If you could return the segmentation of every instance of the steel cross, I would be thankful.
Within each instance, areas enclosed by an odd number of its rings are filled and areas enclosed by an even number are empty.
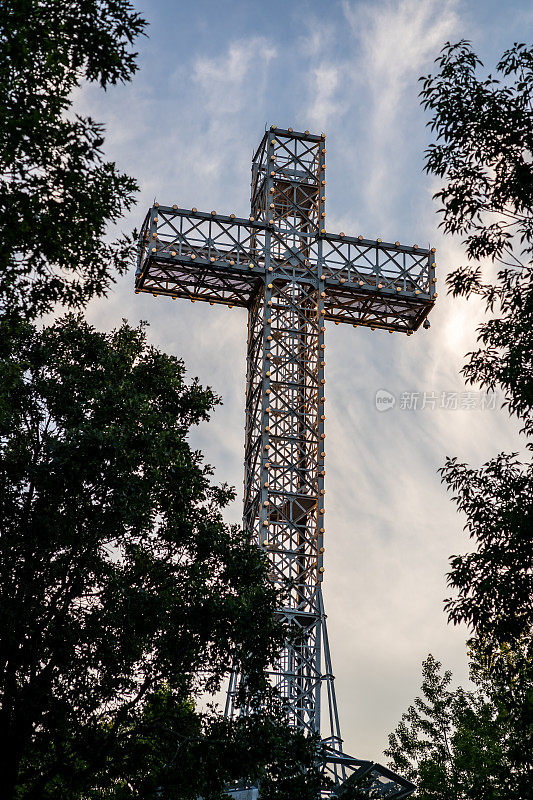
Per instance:
[[[320,731],[320,693],[322,682],[327,683],[329,734],[324,740],[328,754],[325,766],[341,795],[348,782],[363,780],[383,797],[402,798],[413,792],[413,785],[375,763],[353,758],[343,753],[321,590],[324,571],[325,347],[325,320],[412,334],[424,322],[435,301],[434,250],[325,232],[325,136],[271,126],[265,133],[252,162],[251,214],[248,219],[153,203],[141,229],[135,291],[248,308],[244,510],[244,530],[268,558],[270,578],[281,591],[280,616],[302,634],[297,645],[287,643],[272,672],[293,725],[309,733]],[[226,713],[235,714],[234,700],[240,677],[236,667],[231,674]]]

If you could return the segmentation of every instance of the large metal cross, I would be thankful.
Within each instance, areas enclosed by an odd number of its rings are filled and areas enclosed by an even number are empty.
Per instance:
[[[410,334],[424,324],[435,299],[434,250],[326,232],[325,221],[325,136],[270,127],[263,137],[252,163],[251,213],[248,219],[154,203],[142,225],[135,291],[248,308],[244,506],[244,531],[268,557],[270,578],[281,592],[280,616],[301,633],[298,644],[288,643],[271,670],[294,726],[309,733],[320,731],[322,682],[327,684],[329,733],[324,739],[328,754],[325,767],[334,780],[339,796],[350,781],[364,781],[382,796],[400,798],[412,793],[412,785],[379,765],[344,754],[337,712],[321,588],[324,573],[325,527],[325,322],[346,323]],[[226,713],[235,714],[234,699],[240,679],[237,667],[231,674]]]

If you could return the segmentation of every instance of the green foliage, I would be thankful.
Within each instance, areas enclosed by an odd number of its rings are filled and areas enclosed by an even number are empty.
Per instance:
[[[472,691],[450,689],[451,677],[431,655],[423,665],[422,697],[417,698],[389,739],[390,765],[417,783],[416,797],[425,800],[530,800],[533,795],[533,581],[533,512],[533,472],[531,464],[520,463],[516,455],[501,454],[476,470],[449,457],[441,473],[467,523],[465,527],[475,545],[474,553],[452,557],[448,581],[458,596],[445,602],[451,622],[466,622],[476,635],[469,643]],[[533,252],[533,134],[531,101],[533,86],[533,49],[519,43],[505,53],[497,66],[498,77],[479,78],[481,63],[466,41],[447,44],[437,60],[438,74],[422,78],[422,104],[434,114],[429,124],[438,139],[427,151],[426,170],[446,182],[437,194],[444,232],[462,235],[469,261],[487,260],[498,265],[496,277],[489,281],[482,279],[484,263],[457,268],[446,278],[451,295],[468,297],[476,294],[484,299],[487,318],[478,328],[479,349],[469,354],[463,373],[468,383],[503,392],[507,410],[522,422],[524,434],[532,434],[533,380],[533,290],[530,260]]]
[[[69,316],[40,331],[28,323],[2,323],[0,370],[0,528],[3,532],[0,553],[0,751],[5,797],[12,797],[15,784],[19,786],[17,797],[79,797],[93,785],[93,774],[128,782],[128,770],[141,743],[138,725],[145,726],[148,699],[164,684],[169,690],[169,707],[180,724],[198,725],[186,703],[203,691],[217,691],[232,659],[240,659],[252,693],[264,690],[263,668],[282,639],[282,631],[274,619],[275,596],[259,553],[223,524],[221,510],[234,493],[210,484],[208,470],[186,441],[190,427],[206,419],[218,398],[195,382],[185,384],[183,362],[148,346],[143,326],[133,329],[126,324],[109,334],[99,333],[79,317]]]
[[[422,686],[423,698],[416,698],[414,703],[403,716],[394,734],[389,736],[389,748],[384,753],[390,760],[390,767],[397,770],[408,779],[418,784],[418,795],[422,798],[436,796],[424,793],[432,787],[440,791],[449,786],[449,793],[442,792],[442,798],[454,797],[457,789],[452,756],[450,749],[454,723],[457,715],[457,706],[454,695],[448,688],[452,677],[451,672],[440,673],[441,664],[430,655],[423,664],[423,681]]]
[[[494,635],[500,642],[513,641],[531,630],[533,625],[533,464],[523,465],[515,456],[500,454],[478,470],[449,458],[441,472],[447,485],[454,493],[453,499],[467,520],[465,527],[477,547],[473,552],[450,557],[451,569],[448,575],[448,585],[458,591],[458,597],[447,599],[444,605],[454,623],[465,622],[480,635]]]
[[[507,790],[507,797],[528,798],[533,795],[533,637],[531,631],[517,639],[512,647],[506,644],[501,644],[494,638],[475,639],[470,642],[471,678],[479,687],[494,709],[500,735],[500,742],[503,753],[501,764],[500,780]]]
[[[198,760],[208,759],[209,767],[204,771],[208,779],[202,791],[204,797],[217,797],[215,780],[223,778],[226,785],[231,785],[237,775],[242,778],[236,783],[241,786],[247,783],[260,786],[260,800],[286,800],[289,796],[302,800],[316,800],[319,790],[328,784],[317,765],[320,754],[320,745],[318,735],[310,738],[288,726],[282,708],[274,703],[250,717],[243,716],[232,722],[222,719],[217,719],[209,729],[207,741],[191,747],[186,761],[193,769]],[[239,754],[239,764],[235,763],[235,753]]]
[[[447,181],[435,197],[439,202],[444,232],[463,234],[467,256],[472,262],[486,257],[500,266],[496,282],[483,282],[481,265],[459,267],[446,278],[450,292],[455,296],[477,294],[483,298],[490,317],[478,328],[480,349],[471,353],[463,371],[467,381],[492,390],[502,388],[509,412],[523,421],[525,432],[532,433],[533,381],[532,345],[533,341],[533,291],[531,279],[531,256],[533,252],[533,118],[531,103],[533,88],[533,48],[518,43],[504,54],[497,66],[498,77],[481,79],[476,73],[481,63],[467,42],[447,44],[436,62],[439,68],[437,75],[423,78],[422,103],[433,115],[429,124],[439,140],[427,150],[426,171]]]
[[[533,433],[533,288],[531,264],[533,249],[533,116],[531,104],[533,89],[533,48],[518,43],[505,53],[496,68],[497,76],[479,77],[481,63],[466,40],[443,48],[435,75],[422,78],[422,104],[434,114],[429,124],[438,139],[427,151],[426,170],[445,180],[445,186],[437,193],[444,232],[462,234],[469,260],[487,259],[498,265],[496,280],[484,281],[481,263],[457,268],[446,278],[451,295],[468,297],[476,294],[484,299],[488,317],[478,328],[479,349],[470,353],[462,371],[468,383],[503,392],[505,408],[521,421],[525,435]],[[440,473],[466,519],[466,528],[475,545],[474,553],[452,557],[448,583],[458,594],[445,602],[451,622],[464,622],[484,637],[496,636],[499,642],[514,641],[530,631],[533,623],[533,562],[532,519],[533,473],[531,464],[522,464],[515,455],[501,454],[476,471],[449,458]]]
[[[403,773],[418,785],[414,796],[420,800],[518,800],[528,800],[533,790],[533,715],[533,693],[531,689],[531,643],[524,643],[512,653],[509,649],[491,653],[492,662],[489,669],[484,646],[478,641],[471,646],[471,677],[476,685],[474,691],[450,690],[451,672],[441,673],[441,665],[430,655],[423,665],[422,697],[418,697],[402,718],[395,732],[389,736],[389,748],[385,753],[390,759],[389,766]],[[509,692],[521,697],[514,705],[520,719],[510,713]],[[513,662],[513,679],[504,663]]]
[[[91,118],[72,114],[71,92],[85,81],[97,82],[102,88],[131,79],[136,67],[132,44],[147,25],[127,0],[4,0],[0,17],[0,87],[3,100],[0,109],[0,313],[18,311],[31,319],[52,309],[56,302],[80,308],[93,296],[103,296],[117,273],[124,272],[130,264],[134,240],[127,236],[110,243],[105,232],[132,205],[137,182],[118,171],[114,163],[102,159],[103,127]]]
[[[317,738],[310,739],[288,727],[280,707],[272,704],[268,709],[231,721],[213,713],[201,713],[190,700],[180,700],[168,685],[161,685],[157,690],[147,693],[144,703],[139,705],[119,734],[112,739],[107,725],[102,734],[102,748],[98,759],[93,759],[91,778],[82,791],[65,786],[64,782],[51,783],[47,788],[50,797],[58,787],[63,796],[99,800],[130,800],[134,798],[166,798],[174,800],[220,800],[227,797],[226,788],[260,784],[262,800],[284,800],[288,796],[296,796],[301,800],[316,800],[318,790],[326,783],[315,763],[320,747]],[[84,760],[87,756],[77,747],[77,768],[91,766]]]
[[[442,226],[446,233],[458,233],[466,236],[465,244],[468,257],[475,260],[486,257],[517,263],[512,239],[516,237],[526,254],[532,254],[533,222],[531,211],[533,200],[533,136],[531,103],[533,91],[533,48],[518,43],[504,54],[496,68],[499,77],[479,78],[477,71],[482,64],[466,40],[453,44],[447,43],[437,61],[438,73],[422,78],[422,107],[434,113],[429,125],[439,142],[430,146],[427,152],[426,171],[446,180],[446,185],[434,196],[441,202]]]
[[[210,471],[188,444],[189,428],[207,418],[219,398],[196,382],[185,383],[183,362],[148,346],[143,325],[132,329],[126,322],[110,334],[98,333],[80,317],[70,315],[39,331],[32,321],[60,305],[82,309],[92,297],[105,295],[115,277],[130,267],[135,237],[109,241],[109,230],[133,204],[137,183],[103,158],[103,126],[72,112],[73,91],[91,81],[105,88],[131,79],[137,67],[133,46],[147,24],[127,0],[4,0],[0,17],[0,170],[1,246],[0,251],[0,626],[0,764],[3,796],[10,800],[98,800],[222,798],[226,784],[259,780],[265,800],[293,795],[312,800],[323,780],[316,766],[318,743],[290,729],[263,673],[286,634],[273,614],[277,600],[261,556],[237,530],[224,526],[221,513],[234,491],[210,484]],[[212,709],[199,711],[197,700],[218,691],[232,661],[247,675],[247,699],[255,712],[230,723]]]

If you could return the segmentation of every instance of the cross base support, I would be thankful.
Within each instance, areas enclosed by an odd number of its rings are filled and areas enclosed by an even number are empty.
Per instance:
[[[395,800],[402,800],[412,794],[415,788],[414,784],[402,778],[387,768],[375,762],[353,758],[341,751],[332,749],[324,742],[326,753],[326,757],[322,764],[324,772],[333,782],[333,787],[321,791],[320,800],[335,800],[335,798],[345,798],[345,800],[359,800],[359,798]],[[241,786],[226,790],[228,795],[236,800],[260,800],[260,789],[256,786]]]

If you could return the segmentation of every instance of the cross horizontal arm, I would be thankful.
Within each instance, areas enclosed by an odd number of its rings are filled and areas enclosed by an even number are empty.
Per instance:
[[[135,286],[137,292],[147,292],[229,305],[247,306],[258,287],[258,278],[265,273],[265,223],[229,215],[223,215],[155,204],[148,212],[140,232],[139,255]]]
[[[282,236],[272,225],[253,219],[155,204],[147,214],[140,233],[138,266],[136,276],[136,291],[249,308],[265,279],[269,254],[270,271],[274,271],[279,279],[316,281],[324,297],[323,316],[325,320],[409,332],[416,330],[431,310],[436,296],[434,250],[328,233],[317,235],[311,240],[307,258],[297,258],[298,254],[284,249]]]
[[[435,250],[375,240],[325,233],[312,248],[311,256],[318,264],[320,280],[324,281],[324,319],[360,325],[407,331],[416,330],[432,308],[435,300]]]

